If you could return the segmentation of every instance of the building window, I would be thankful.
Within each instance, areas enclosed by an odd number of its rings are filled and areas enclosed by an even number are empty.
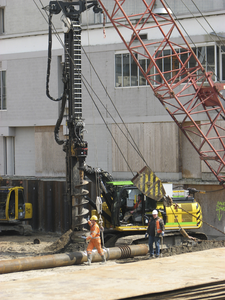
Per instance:
[[[0,110],[6,110],[7,106],[6,108],[6,71],[0,71]]]
[[[129,53],[123,54],[115,54],[115,86],[118,87],[141,86],[147,85],[147,81],[141,71],[137,72],[137,67],[134,61]],[[205,70],[213,73],[212,78],[215,81],[221,80],[225,80],[225,54],[223,50],[224,46],[211,45],[200,47],[192,48]],[[177,73],[180,68],[180,63],[175,56],[171,56],[171,49],[166,49],[155,54],[156,59],[156,63],[161,72],[163,72],[165,79],[168,81]],[[142,68],[145,72],[148,71],[149,78],[153,85],[156,85],[162,83],[162,78],[158,73],[156,67],[150,65],[149,59],[143,59],[143,55],[139,61]],[[195,67],[196,61],[192,56],[188,61],[188,55],[185,50],[179,49],[175,51],[179,51],[181,60],[184,64],[187,61],[186,67],[189,68]],[[186,76],[181,74],[177,80],[181,80],[181,79]],[[136,55],[137,59],[139,57]]]
[[[4,8],[0,7],[0,34],[3,34],[5,32],[4,23]]]
[[[221,80],[225,81],[225,46],[221,46],[221,71],[220,76]]]
[[[117,54],[115,57],[115,77],[116,87],[122,87],[137,86],[138,84],[138,68],[134,60],[130,54],[128,53],[124,53],[126,54]]]

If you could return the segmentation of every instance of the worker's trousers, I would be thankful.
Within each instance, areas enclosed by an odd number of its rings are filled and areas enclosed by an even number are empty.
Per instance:
[[[101,247],[101,239],[99,238],[94,239],[92,238],[87,247],[87,254],[91,254],[94,247],[96,248],[98,252],[101,256],[104,255],[104,252],[102,248]]]
[[[149,236],[149,251],[151,256],[155,255],[154,254],[153,244],[155,241],[156,254],[155,252],[156,256],[159,256],[160,254],[160,237],[154,236]]]

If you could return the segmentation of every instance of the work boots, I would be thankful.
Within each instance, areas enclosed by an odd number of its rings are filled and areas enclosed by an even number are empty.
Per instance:
[[[92,258],[91,254],[88,254],[87,257],[87,261],[88,265],[91,265]]]
[[[104,253],[101,257],[102,257],[102,262],[99,264],[105,264],[106,262],[106,258]]]

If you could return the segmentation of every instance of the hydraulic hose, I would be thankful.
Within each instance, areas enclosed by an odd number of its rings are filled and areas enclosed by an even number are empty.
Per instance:
[[[64,112],[66,101],[66,96],[64,92],[62,99],[62,103],[61,110],[59,117],[55,126],[54,133],[55,137],[55,141],[60,145],[64,144],[67,141],[65,140],[60,140],[59,135],[60,126],[63,118]]]

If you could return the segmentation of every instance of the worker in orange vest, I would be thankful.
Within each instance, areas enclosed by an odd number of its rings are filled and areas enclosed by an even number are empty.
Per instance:
[[[130,217],[134,215],[134,213],[136,213],[139,209],[142,206],[140,205],[142,202],[142,195],[140,194],[138,195],[138,199],[137,201],[133,207],[133,210],[131,211],[127,211],[124,216],[123,218],[123,222],[127,222]]]
[[[165,228],[163,219],[159,218],[158,216],[158,212],[157,210],[153,210],[152,214],[153,218],[149,222],[147,231],[145,235],[145,237],[149,236],[149,246],[150,258],[154,258],[154,254],[153,243],[155,242],[156,253],[155,257],[158,258],[160,254],[160,238],[165,235],[164,234]]]
[[[104,252],[101,246],[100,231],[99,227],[97,223],[98,219],[96,215],[92,216],[88,222],[88,223],[90,227],[90,236],[88,236],[86,240],[89,241],[90,241],[87,247],[87,253],[88,265],[92,264],[91,263],[92,258],[91,256],[93,248],[95,247],[102,258],[102,263],[106,263],[106,260]],[[103,227],[100,229],[103,230]]]

